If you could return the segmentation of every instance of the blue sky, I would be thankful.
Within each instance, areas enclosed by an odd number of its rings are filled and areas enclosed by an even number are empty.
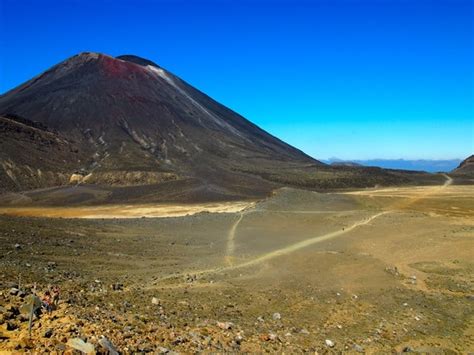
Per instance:
[[[153,60],[273,134],[317,158],[367,159],[372,158],[442,159],[466,157],[474,152],[474,89],[473,0],[276,0],[153,1],[149,0],[68,0],[56,1],[0,0],[0,92],[5,92],[58,62],[81,51],[96,51],[112,55],[135,54]]]

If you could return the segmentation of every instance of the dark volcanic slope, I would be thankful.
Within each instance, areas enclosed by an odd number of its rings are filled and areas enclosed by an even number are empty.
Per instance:
[[[176,178],[197,177],[209,182],[224,183],[228,175],[251,170],[252,166],[277,167],[282,164],[322,165],[303,153],[270,135],[239,115],[223,106],[150,61],[133,56],[125,56],[117,58],[95,53],[83,53],[67,60],[0,97],[0,112],[18,115],[41,123],[80,143],[81,148],[92,158],[89,165],[83,164],[77,167],[101,176],[106,180],[106,173],[117,172],[114,182],[128,184],[128,180],[120,181],[120,172],[144,173],[148,172],[174,174]]]
[[[75,167],[85,163],[86,156],[80,152],[75,144],[56,132],[48,131],[43,125],[16,116],[0,117],[0,191],[20,189],[25,186],[33,188],[38,187],[53,186],[68,183],[70,179],[70,174],[60,173],[68,170],[73,172]]]
[[[460,164],[457,168],[452,171],[452,174],[458,175],[462,175],[474,177],[474,155],[471,155],[463,161]]]
[[[73,183],[101,185],[106,187],[106,196],[113,200],[123,198],[110,192],[110,187],[126,189],[123,199],[153,194],[150,200],[171,199],[219,199],[264,195],[278,186],[289,185],[310,188],[326,188],[368,186],[409,182],[414,179],[399,173],[377,169],[329,167],[267,133],[241,116],[220,104],[149,60],[130,55],[115,58],[98,53],[83,53],[68,59],[0,97],[0,114],[24,118],[25,122],[36,121],[41,123],[44,131],[57,136],[58,141],[45,150],[43,141],[34,140],[17,143],[18,132],[2,131],[3,146],[0,185],[3,190],[21,190],[67,183],[72,176]],[[47,182],[40,177],[44,170],[51,173]],[[147,190],[137,186],[150,186]],[[29,175],[24,179],[26,168]]]

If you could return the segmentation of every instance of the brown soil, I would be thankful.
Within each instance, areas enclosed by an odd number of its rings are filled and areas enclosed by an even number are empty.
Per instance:
[[[68,339],[79,337],[95,345],[97,351],[103,351],[97,342],[103,334],[122,352],[172,351],[241,352],[283,351],[287,353],[304,352],[354,352],[361,349],[369,353],[411,350],[420,352],[467,353],[474,350],[473,298],[474,244],[474,190],[466,186],[453,186],[448,183],[443,186],[366,190],[343,194],[324,194],[288,189],[280,190],[275,196],[242,211],[222,213],[202,213],[182,217],[127,219],[83,219],[15,217],[9,216],[0,217],[1,280],[0,311],[0,349],[10,351],[66,351]],[[62,287],[59,309],[33,320],[32,339],[27,337],[27,320],[15,312],[25,299],[10,293],[11,287],[19,283],[22,290],[28,293],[36,282],[38,295],[53,283]],[[116,284],[123,284],[123,290],[113,290]],[[326,340],[332,340],[334,347],[327,345]]]

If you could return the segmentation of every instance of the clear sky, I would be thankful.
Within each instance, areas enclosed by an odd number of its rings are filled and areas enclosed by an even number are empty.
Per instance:
[[[390,158],[423,158],[428,159],[463,158],[474,152],[474,55],[473,32],[474,0],[254,0],[175,1],[129,0],[0,0],[0,93],[4,92],[68,57],[83,51],[95,51],[113,55],[134,54],[153,60],[271,133],[317,158],[337,157],[347,159]]]

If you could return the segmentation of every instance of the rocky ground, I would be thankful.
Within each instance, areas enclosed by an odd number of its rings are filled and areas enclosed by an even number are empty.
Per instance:
[[[473,301],[473,263],[474,211],[472,191],[466,187],[451,186],[439,191],[408,188],[397,190],[372,192],[365,190],[359,194],[319,194],[287,190],[243,213],[203,213],[188,217],[96,220],[0,217],[0,350],[14,352],[71,352],[80,347],[101,353],[114,352],[222,352],[393,352],[468,353],[474,350]],[[32,318],[31,338],[28,333],[28,315],[22,312],[32,292],[41,297],[53,284],[61,287],[58,308]],[[368,218],[381,211],[385,213],[367,222]]]

